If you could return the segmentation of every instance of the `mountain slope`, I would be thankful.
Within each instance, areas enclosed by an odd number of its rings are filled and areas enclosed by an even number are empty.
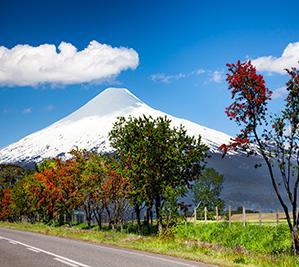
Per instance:
[[[112,127],[118,116],[135,116],[150,115],[154,117],[161,116],[167,116],[171,119],[174,126],[178,126],[183,123],[189,134],[194,135],[200,134],[203,138],[203,141],[211,147],[212,151],[217,152],[219,145],[229,141],[230,137],[225,134],[199,125],[183,119],[179,119],[162,112],[154,109],[145,104],[126,89],[122,88],[108,88],[76,111],[61,120],[14,143],[0,150],[0,163],[9,162],[16,162],[24,164],[32,162],[40,162],[43,158],[61,156],[66,155],[74,147],[85,148],[89,150],[102,151],[107,151],[111,150],[108,139],[108,135]]]

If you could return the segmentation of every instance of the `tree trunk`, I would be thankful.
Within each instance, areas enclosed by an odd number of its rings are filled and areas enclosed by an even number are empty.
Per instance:
[[[299,250],[299,243],[298,230],[298,226],[295,225],[293,229],[292,234],[293,249],[294,255],[298,254]]]
[[[94,216],[97,222],[99,229],[102,229],[102,214],[103,210],[98,208],[98,207],[92,212],[94,212]]]
[[[119,215],[118,218],[119,218],[118,221],[120,225],[121,232],[123,232],[124,226],[124,207],[121,205],[120,204],[118,215]]]
[[[92,228],[91,227],[91,218],[92,220],[91,216],[92,217],[90,213],[90,208],[85,205],[84,207],[86,218],[88,225],[88,229]]]
[[[60,226],[64,225],[65,220],[64,219],[64,214],[60,214],[58,217],[58,221],[59,225]]]
[[[150,218],[151,226],[153,226],[153,213],[151,208],[150,213]]]
[[[138,228],[141,229],[141,225],[140,214],[140,209],[139,205],[135,205],[135,210],[138,226]]]
[[[108,207],[106,207],[106,209],[108,220],[109,228],[111,228],[111,215],[110,211]]]
[[[161,200],[160,196],[157,196],[155,200],[156,213],[158,228],[159,233],[162,233],[163,229],[162,218],[160,212],[161,204]]]
[[[47,215],[45,219],[46,223],[50,223],[54,218],[53,213],[49,213],[48,216]]]
[[[71,227],[72,225],[72,216],[68,211],[66,214],[66,223],[70,225]]]

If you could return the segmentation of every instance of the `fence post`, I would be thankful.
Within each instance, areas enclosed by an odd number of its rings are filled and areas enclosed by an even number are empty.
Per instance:
[[[208,223],[207,222],[207,207],[204,207],[204,224]]]
[[[279,209],[277,209],[276,212],[276,223],[278,227],[279,224]]]
[[[262,227],[262,212],[263,211],[259,210],[259,226]]]
[[[195,206],[194,211],[194,226],[196,226],[197,213],[196,208]]]
[[[216,221],[218,221],[218,207],[216,205]]]
[[[232,222],[232,207],[230,206],[228,206],[228,225],[231,226]]]
[[[243,227],[247,226],[246,225],[246,213],[245,206],[243,206]]]

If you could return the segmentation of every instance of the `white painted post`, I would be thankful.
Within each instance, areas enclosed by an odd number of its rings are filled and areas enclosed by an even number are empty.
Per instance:
[[[246,225],[246,213],[245,206],[243,206],[243,227],[247,226]]]
[[[194,228],[196,225],[197,213],[196,208],[195,206],[194,211]]]
[[[216,205],[216,221],[218,221],[218,207]]]
[[[262,227],[262,212],[263,211],[259,210],[259,226]]]
[[[204,224],[208,223],[207,222],[207,207],[204,207]]]
[[[232,222],[232,207],[230,206],[228,206],[228,225],[231,226]]]

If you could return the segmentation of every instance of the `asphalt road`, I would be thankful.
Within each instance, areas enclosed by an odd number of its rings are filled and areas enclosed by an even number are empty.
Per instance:
[[[164,256],[143,252],[109,246],[98,245],[91,243],[69,239],[32,233],[2,228],[0,228],[0,267],[65,267],[69,266],[76,267],[163,267],[186,267],[197,266],[208,267],[213,265],[209,265],[188,261],[180,260],[173,257]]]

